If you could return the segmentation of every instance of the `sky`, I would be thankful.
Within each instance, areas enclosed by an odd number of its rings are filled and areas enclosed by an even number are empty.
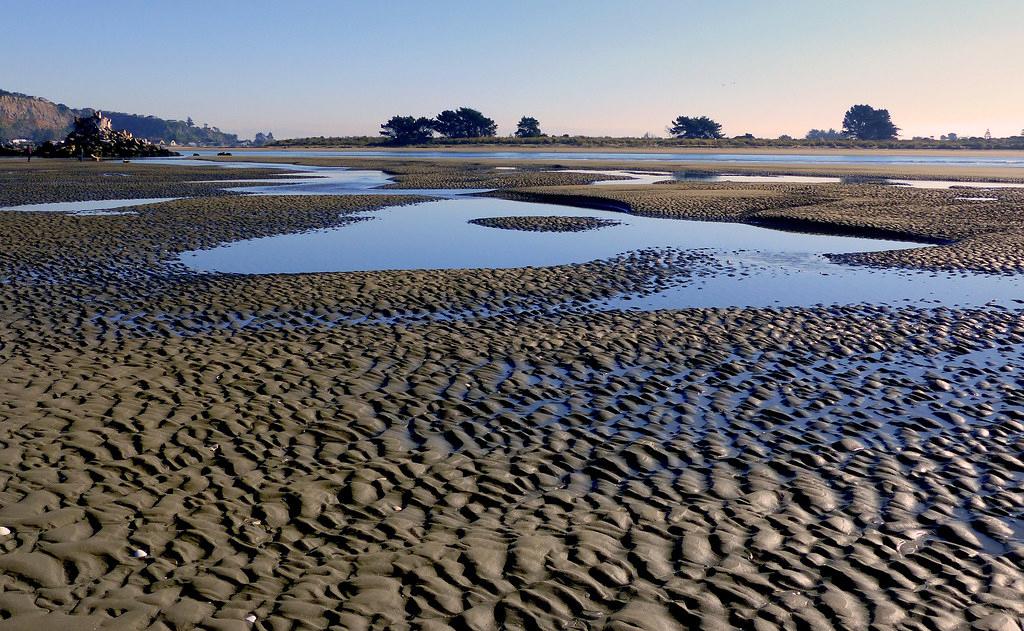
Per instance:
[[[382,122],[394,114],[432,115],[459,106],[475,107],[497,121],[499,134],[510,134],[521,115],[537,117],[546,133],[623,136],[662,135],[677,115],[707,115],[721,122],[727,135],[801,136],[810,128],[840,127],[844,110],[859,102],[889,109],[904,138],[945,134],[1009,136],[1024,130],[1024,0],[380,0],[374,1],[140,0],[0,0],[5,23],[0,68],[0,88],[40,96],[65,104],[205,122],[246,137],[269,130],[278,138],[326,135],[376,135]]]

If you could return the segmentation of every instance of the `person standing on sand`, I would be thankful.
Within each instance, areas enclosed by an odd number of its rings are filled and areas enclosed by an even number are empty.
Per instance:
[[[32,149],[29,145],[25,150],[28,162],[31,162],[32,154]]]

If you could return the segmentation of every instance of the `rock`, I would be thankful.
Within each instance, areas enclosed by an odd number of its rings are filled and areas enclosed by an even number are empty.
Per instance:
[[[38,153],[45,157],[71,157],[99,159],[106,157],[135,157],[174,156],[179,154],[135,137],[126,130],[114,130],[110,119],[104,116],[98,110],[91,116],[75,118],[74,127],[61,143],[48,142],[39,148]]]

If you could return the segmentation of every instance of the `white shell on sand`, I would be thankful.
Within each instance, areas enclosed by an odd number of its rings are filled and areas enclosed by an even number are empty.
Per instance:
[[[136,550],[132,552],[131,556],[135,558],[144,558],[149,556],[145,550],[140,549],[136,549]]]
[[[251,624],[257,622],[257,617],[253,614],[251,614],[245,617],[245,621]]]
[[[9,528],[1,526],[0,527],[0,536],[7,536],[11,534],[12,532]]]

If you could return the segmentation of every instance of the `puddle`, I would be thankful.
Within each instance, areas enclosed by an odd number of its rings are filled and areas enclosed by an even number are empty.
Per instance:
[[[17,212],[59,212],[79,214],[89,211],[107,210],[111,209],[170,201],[180,198],[138,198],[136,199],[102,200],[69,202],[58,202],[12,206],[0,208],[0,211]],[[93,215],[98,213],[89,213]]]
[[[972,189],[1005,189],[1024,188],[1024,183],[990,182],[978,182],[943,180],[915,180],[889,179],[888,183],[892,185],[905,186],[913,188],[934,189],[951,189],[955,188]]]
[[[72,216],[85,216],[89,217],[104,216],[118,216],[137,215],[138,213],[134,211],[99,210],[84,210],[82,211],[68,213]]]
[[[713,182],[754,183],[789,183],[812,184],[836,184],[844,182],[844,178],[839,177],[784,175],[751,175],[722,173],[722,174],[691,172],[683,172],[672,173],[671,180],[680,181]]]
[[[599,170],[577,169],[564,169],[551,172],[586,174],[592,174],[623,177],[628,179],[599,180],[592,183],[594,185],[651,184],[663,181],[670,181],[674,179],[673,174],[669,172],[658,172],[623,170]]]

